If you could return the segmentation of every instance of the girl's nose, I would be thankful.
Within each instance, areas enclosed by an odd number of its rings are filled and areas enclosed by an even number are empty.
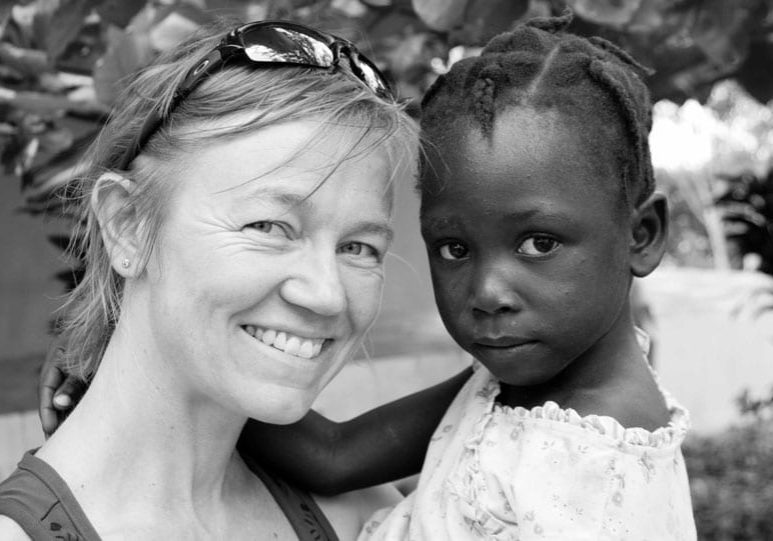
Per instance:
[[[346,291],[340,274],[335,253],[322,255],[311,249],[306,252],[305,257],[298,259],[290,270],[290,276],[281,286],[280,293],[284,300],[292,304],[309,310],[317,314],[325,316],[334,316],[340,314],[346,309],[347,303]]]
[[[472,305],[473,311],[492,315],[509,312],[515,312],[521,310],[521,300],[516,289],[515,277],[506,262],[493,262],[482,266],[473,274],[472,293]]]

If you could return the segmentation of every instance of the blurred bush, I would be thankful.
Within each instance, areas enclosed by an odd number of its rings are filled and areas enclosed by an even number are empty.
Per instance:
[[[758,102],[734,81],[724,81],[715,85],[704,104],[692,99],[681,105],[665,100],[654,105],[653,128],[650,139],[655,174],[660,188],[667,193],[671,207],[671,232],[668,249],[668,259],[675,264],[688,266],[758,270],[770,274],[773,270],[773,127],[773,109]]]
[[[678,104],[691,97],[705,102],[716,81],[733,77],[753,97],[764,102],[773,97],[773,72],[767,68],[773,61],[773,27],[770,23],[772,0],[742,0],[730,3],[719,0],[633,0],[625,2],[602,0],[23,0],[0,2],[0,161],[7,175],[19,178],[32,201],[32,211],[42,210],[35,204],[48,201],[37,197],[67,178],[67,172],[101,124],[123,80],[159,52],[174,45],[186,32],[218,16],[242,19],[284,18],[306,23],[347,36],[376,58],[415,113],[417,101],[433,79],[457,58],[473,53],[492,36],[528,18],[559,13],[568,6],[577,14],[571,30],[580,34],[599,34],[623,46],[656,71],[647,81],[656,100],[667,98]]]
[[[740,540],[757,541],[773,539],[773,448],[773,423],[769,399],[750,401],[748,396],[740,399],[750,418],[746,424],[733,427],[717,435],[688,438],[683,448],[691,486],[693,506],[699,539],[703,541],[723,541]]]

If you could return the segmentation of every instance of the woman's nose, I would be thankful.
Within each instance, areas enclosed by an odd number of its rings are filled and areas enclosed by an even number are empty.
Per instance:
[[[492,315],[509,312],[515,312],[521,310],[521,300],[516,287],[516,278],[511,267],[503,262],[492,262],[481,266],[473,276],[472,291],[472,305],[473,311]]]
[[[298,260],[290,271],[290,277],[282,285],[280,292],[285,301],[324,316],[333,316],[341,313],[346,309],[347,298],[345,289],[334,253],[322,255],[310,250],[304,256]]]

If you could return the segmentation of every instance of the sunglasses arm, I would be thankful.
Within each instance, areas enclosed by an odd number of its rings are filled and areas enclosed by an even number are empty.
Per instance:
[[[226,59],[232,56],[228,50],[222,51],[218,48],[210,53],[188,72],[176,91],[169,106],[166,111],[162,112],[159,105],[155,106],[147,116],[131,145],[124,153],[116,166],[118,170],[125,171],[138,154],[140,149],[144,148],[150,138],[161,126],[169,115],[174,111],[181,101],[187,97],[200,83],[214,72],[221,68]]]

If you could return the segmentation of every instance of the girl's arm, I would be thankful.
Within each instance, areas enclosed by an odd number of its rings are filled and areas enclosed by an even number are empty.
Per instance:
[[[87,383],[73,375],[68,375],[60,368],[61,362],[60,358],[63,352],[63,346],[61,338],[57,337],[50,345],[44,362],[41,368],[38,383],[39,416],[44,434],[46,438],[50,437],[56,429],[83,395],[87,388]]]
[[[287,480],[313,492],[326,495],[339,493],[400,479],[419,472],[431,437],[451,402],[473,371],[468,368],[455,376],[439,384],[374,409],[344,423],[333,422],[313,411],[300,421],[291,425],[269,425],[253,420],[248,421],[240,438],[239,449]]]

